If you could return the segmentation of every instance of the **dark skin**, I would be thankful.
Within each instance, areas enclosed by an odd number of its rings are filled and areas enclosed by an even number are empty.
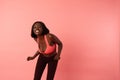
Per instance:
[[[53,46],[51,45],[57,44],[58,46],[58,51],[54,53],[58,53],[57,54],[54,58],[54,60],[59,60],[60,59],[61,51],[63,46],[61,41],[54,35],[50,33],[46,34],[46,35],[49,45]],[[46,49],[46,44],[44,39],[44,35],[41,35],[42,30],[39,25],[36,25],[35,28],[37,29],[35,30],[36,32],[34,32],[37,36],[37,38],[36,38],[33,39],[37,42],[37,39],[38,38],[39,41],[38,46],[41,51],[45,51]],[[29,56],[27,59],[28,61],[31,60],[35,59],[39,54],[40,56],[40,52],[38,50],[33,56]],[[36,30],[40,30],[37,32]]]

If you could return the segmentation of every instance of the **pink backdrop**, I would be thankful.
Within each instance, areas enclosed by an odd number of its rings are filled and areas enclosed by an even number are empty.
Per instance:
[[[27,56],[33,55],[36,51],[37,49],[37,45],[34,40],[30,37],[31,26],[35,21],[39,20],[45,22],[46,26],[50,29],[51,33],[53,33],[57,35],[61,40],[63,42],[64,46],[58,68],[55,76],[55,80],[119,80],[119,26],[120,20],[118,20],[120,7],[120,1],[114,0],[58,0],[4,0],[0,0],[0,56],[0,80],[33,80],[34,71],[37,58],[35,60],[28,62],[26,60]],[[41,79],[45,80],[46,76],[46,69]]]

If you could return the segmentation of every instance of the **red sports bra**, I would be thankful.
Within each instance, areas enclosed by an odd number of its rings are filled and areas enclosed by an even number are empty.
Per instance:
[[[46,35],[44,35],[44,37],[46,45],[46,50],[44,52],[39,49],[37,50],[41,53],[46,54],[50,54],[56,50],[56,44],[52,45],[53,46],[49,45]],[[37,42],[39,45],[39,39],[37,37]]]

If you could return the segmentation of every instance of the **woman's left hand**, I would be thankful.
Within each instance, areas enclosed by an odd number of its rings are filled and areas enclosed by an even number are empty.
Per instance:
[[[60,58],[61,57],[57,54],[54,58],[54,60],[59,60]]]

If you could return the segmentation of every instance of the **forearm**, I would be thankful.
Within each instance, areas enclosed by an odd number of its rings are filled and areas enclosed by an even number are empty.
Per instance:
[[[38,50],[33,56],[33,58],[35,58],[40,54]]]

